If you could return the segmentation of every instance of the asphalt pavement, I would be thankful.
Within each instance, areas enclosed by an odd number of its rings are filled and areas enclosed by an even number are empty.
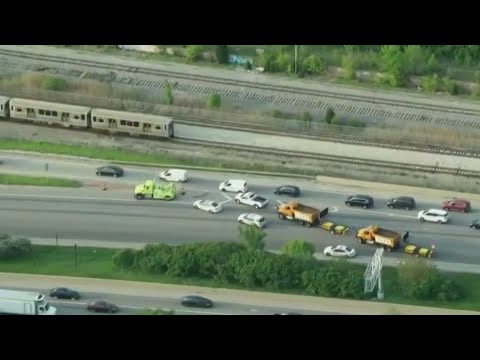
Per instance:
[[[131,242],[162,242],[179,244],[195,241],[232,241],[238,239],[237,218],[241,213],[254,212],[264,215],[267,220],[267,248],[278,251],[287,240],[302,239],[313,242],[320,253],[325,246],[341,244],[355,247],[359,256],[371,256],[377,248],[367,245],[360,245],[354,236],[355,229],[373,224],[401,232],[410,231],[411,242],[423,246],[435,245],[437,249],[436,260],[455,263],[478,264],[480,249],[477,244],[479,232],[468,227],[471,221],[480,216],[476,204],[480,204],[480,197],[471,198],[473,209],[471,214],[451,213],[451,223],[444,225],[419,222],[416,218],[417,211],[391,210],[386,207],[387,198],[397,195],[407,195],[416,197],[418,210],[438,207],[452,193],[391,185],[382,187],[377,184],[349,181],[345,184],[334,179],[328,185],[325,180],[288,179],[260,176],[189,171],[189,181],[183,185],[186,194],[171,202],[132,199],[134,185],[157,176],[160,168],[125,166],[127,176],[116,179],[95,177],[94,172],[95,167],[105,163],[100,161],[66,159],[59,157],[31,156],[19,154],[0,153],[6,164],[1,166],[4,172],[74,178],[84,181],[87,186],[79,189],[70,189],[4,186],[0,187],[0,224],[3,232],[35,238],[52,239],[59,233],[59,239],[100,241]],[[330,220],[349,226],[351,231],[345,236],[331,234],[318,228],[305,228],[293,222],[279,220],[274,209],[280,202],[286,202],[291,199],[273,195],[273,188],[284,183],[294,183],[304,190],[300,202],[317,207],[330,207]],[[248,181],[249,189],[269,199],[269,204],[266,208],[257,210],[244,205],[238,205],[232,200],[235,194],[219,192],[218,187],[220,182],[231,178],[240,178]],[[370,194],[375,197],[375,209],[348,208],[343,202],[347,194],[358,192]],[[224,211],[218,214],[211,214],[193,209],[192,204],[199,199],[209,199],[223,203]],[[385,256],[397,259],[408,255],[397,252]],[[107,184],[108,191],[101,191],[101,183]],[[48,161],[48,173],[44,168]],[[348,193],[348,183],[352,189]]]

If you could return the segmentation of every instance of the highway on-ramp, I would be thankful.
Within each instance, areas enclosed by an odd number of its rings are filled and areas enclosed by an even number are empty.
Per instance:
[[[146,200],[138,201],[133,198],[133,186],[147,179],[158,177],[159,168],[125,166],[127,176],[116,179],[95,177],[94,170],[102,161],[77,160],[52,157],[5,153],[0,156],[6,161],[1,170],[13,173],[75,178],[86,182],[87,186],[79,189],[37,188],[10,186],[0,186],[0,224],[2,232],[34,238],[54,238],[57,232],[60,240],[67,239],[90,240],[125,242],[161,242],[177,244],[199,241],[233,241],[238,239],[237,217],[244,212],[254,212],[264,215],[267,220],[267,248],[278,251],[287,240],[302,239],[315,243],[317,251],[321,252],[325,246],[339,244],[354,246],[360,256],[370,256],[375,252],[375,247],[359,244],[354,235],[355,229],[373,224],[401,232],[410,231],[412,242],[424,246],[436,245],[438,251],[436,257],[439,261],[472,264],[478,264],[480,259],[479,232],[469,228],[470,221],[480,216],[478,208],[480,200],[472,199],[473,212],[469,214],[451,213],[451,223],[444,225],[419,222],[416,218],[417,211],[392,210],[387,208],[386,199],[392,196],[407,195],[416,197],[418,210],[438,207],[445,198],[435,197],[425,190],[417,189],[418,193],[397,193],[393,184],[391,192],[378,191],[372,183],[370,188],[352,189],[351,193],[363,192],[375,197],[375,209],[348,208],[343,202],[348,191],[305,179],[286,179],[262,176],[189,171],[189,181],[183,185],[186,195],[179,195],[177,200],[167,202]],[[317,207],[330,207],[330,220],[350,226],[351,230],[346,236],[334,235],[318,228],[305,228],[289,221],[278,220],[274,206],[291,199],[273,195],[273,188],[284,183],[291,183],[301,186],[303,193],[300,202]],[[218,187],[220,182],[231,178],[245,178],[251,190],[269,199],[269,204],[265,209],[255,210],[250,207],[236,204],[233,200],[234,194],[219,192]],[[197,199],[210,199],[223,203],[224,211],[218,214],[211,214],[193,209],[192,204]],[[387,255],[394,258],[408,256],[399,252]],[[105,182],[110,190],[102,191],[100,187],[101,182]],[[45,162],[49,163],[48,174],[45,170]]]

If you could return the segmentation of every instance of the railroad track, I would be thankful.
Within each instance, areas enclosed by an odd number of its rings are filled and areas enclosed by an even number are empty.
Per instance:
[[[76,78],[93,79],[128,85],[160,89],[164,87],[164,79],[176,80],[172,87],[174,91],[206,95],[218,93],[222,96],[238,100],[259,102],[323,110],[332,107],[338,112],[358,115],[364,117],[373,117],[385,119],[390,119],[394,118],[439,126],[462,127],[480,129],[480,110],[465,109],[460,107],[422,104],[411,101],[393,100],[366,96],[341,94],[334,92],[297,87],[292,87],[214,77],[141,67],[137,67],[113,64],[105,62],[55,56],[4,49],[0,49],[0,67],[6,67],[20,69],[25,71],[44,72],[60,76]],[[75,69],[65,69],[66,66],[79,66],[109,71],[103,74]],[[118,76],[115,72],[125,73],[148,76],[148,79],[134,78],[130,76]],[[27,63],[26,60],[32,61],[56,63],[61,67],[52,67],[40,63]],[[151,80],[151,76],[163,78],[162,80]],[[206,86],[207,83],[218,87]],[[225,87],[219,89],[218,85]]]
[[[175,119],[175,122],[187,125],[217,128],[230,130],[280,136],[292,137],[318,141],[340,143],[350,145],[374,147],[407,151],[430,153],[434,153],[442,155],[472,158],[480,158],[480,152],[471,150],[463,150],[448,148],[443,148],[432,146],[421,146],[413,144],[409,144],[403,143],[395,144],[387,142],[380,142],[354,139],[350,137],[344,137],[324,135],[312,135],[300,132],[291,132],[278,128],[271,127],[263,125],[249,124],[244,123],[240,126],[236,123],[225,121],[207,120],[191,117],[182,116]]]
[[[445,174],[469,177],[480,178],[480,171],[476,171],[441,167],[420,165],[416,165],[408,163],[401,163],[346,157],[303,152],[292,151],[241,145],[218,142],[203,141],[188,139],[180,139],[176,138],[173,142],[195,145],[204,146],[249,152],[268,155],[303,158],[325,161],[348,164],[377,167],[415,172],[419,172],[437,174]]]

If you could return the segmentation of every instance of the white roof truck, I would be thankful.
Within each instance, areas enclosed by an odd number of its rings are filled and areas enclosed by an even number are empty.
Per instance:
[[[17,291],[0,289],[0,314],[25,315],[56,315],[57,309],[49,304],[45,299],[44,295],[39,293],[27,291]]]

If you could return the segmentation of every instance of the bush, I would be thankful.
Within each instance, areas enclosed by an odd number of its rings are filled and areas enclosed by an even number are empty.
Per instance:
[[[136,255],[136,251],[132,249],[121,249],[123,250],[119,250],[114,254],[113,258],[113,262],[116,267],[122,270],[133,270],[135,266]]]
[[[238,229],[241,240],[242,240],[247,248],[251,250],[263,250],[265,247],[265,243],[264,239],[267,235],[264,230],[259,228],[255,226],[245,225],[239,225]]]
[[[168,105],[173,105],[174,103],[174,98],[171,85],[168,81],[165,84],[164,93],[165,103]]]
[[[48,90],[57,91],[64,91],[67,89],[68,85],[67,81],[65,79],[54,77],[47,77],[43,80],[42,87]]]
[[[336,117],[333,118],[330,123],[331,125],[342,126],[344,125],[342,120],[341,118],[336,116]]]
[[[334,119],[336,115],[333,109],[334,108],[328,107],[326,113],[325,117],[325,121],[327,124],[331,124],[333,119]]]
[[[207,108],[210,109],[219,109],[221,106],[221,98],[219,94],[211,94],[213,95],[209,95],[207,99]]]
[[[356,78],[356,73],[355,69],[353,56],[350,54],[342,57],[342,65],[344,73],[343,77],[347,80],[355,80]]]
[[[11,260],[20,258],[29,255],[32,251],[32,247],[30,239],[20,238],[14,238],[7,234],[0,234],[0,260]]]
[[[445,91],[449,93],[451,95],[458,95],[459,90],[458,83],[454,80],[450,78],[447,77],[442,80]]]
[[[305,111],[306,112],[302,112],[300,117],[302,121],[307,122],[311,122],[312,120],[312,116],[309,112]]]
[[[399,285],[404,296],[411,299],[420,300],[432,300],[449,301],[458,300],[461,296],[459,287],[450,280],[440,273],[436,267],[428,263],[423,259],[410,259],[398,267],[398,277]]]
[[[308,258],[312,258],[315,252],[315,246],[311,243],[304,240],[291,240],[284,244],[282,248],[282,252],[286,255],[292,257]]]
[[[442,81],[440,77],[436,74],[434,74],[430,76],[425,76],[421,78],[421,86],[425,91],[434,93],[441,90],[442,88]]]
[[[216,57],[216,59],[219,64],[227,64],[229,59],[229,53],[228,46],[226,45],[216,45],[215,47],[216,53],[215,51]]]
[[[187,45],[186,52],[186,57],[188,61],[193,62],[194,62],[200,59],[202,51],[202,46],[200,45]]]
[[[366,127],[366,124],[363,122],[357,119],[350,119],[349,121],[348,119],[347,125],[353,127],[357,127],[362,128]]]
[[[309,75],[320,76],[325,74],[327,69],[326,63],[324,59],[318,56],[313,54],[305,58],[302,65],[304,71]]]

